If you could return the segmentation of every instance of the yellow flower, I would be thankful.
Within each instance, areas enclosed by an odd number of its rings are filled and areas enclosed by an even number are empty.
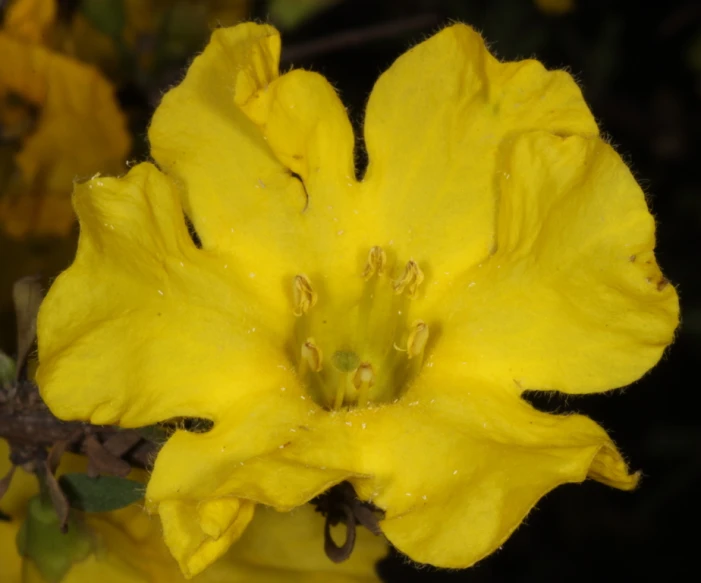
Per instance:
[[[32,42],[40,37],[39,33],[28,33],[23,37],[15,31],[29,29],[18,16],[10,22],[14,27],[0,32],[0,101],[5,101],[5,106],[0,108],[4,128],[0,128],[6,137],[18,139],[21,145],[13,160],[18,172],[8,180],[0,196],[0,225],[10,236],[19,237],[30,235],[65,235],[70,231],[74,218],[70,203],[70,193],[74,178],[87,178],[99,171],[113,173],[121,171],[130,146],[130,138],[126,126],[126,120],[115,99],[113,87],[96,69],[63,56]],[[27,127],[27,110],[36,109],[35,128]],[[14,105],[19,96],[24,106]],[[27,3],[20,2],[12,6],[20,7]]]
[[[672,340],[678,317],[677,293],[662,276],[654,258],[654,224],[639,186],[614,150],[603,140],[575,82],[566,72],[548,72],[536,61],[501,63],[489,54],[480,36],[466,25],[450,26],[400,57],[376,84],[368,104],[364,131],[370,164],[362,180],[355,179],[352,130],[342,103],[324,77],[301,69],[278,75],[279,36],[270,26],[247,24],[216,31],[180,85],[165,95],[148,132],[157,167],[143,163],[121,179],[96,179],[76,187],[74,204],[82,226],[76,262],[55,281],[39,313],[39,385],[46,401],[58,417],[134,427],[178,417],[207,418],[214,423],[209,433],[176,432],[159,453],[147,492],[147,505],[161,514],[166,540],[186,574],[196,573],[220,554],[250,520],[255,502],[288,511],[344,480],[384,512],[381,529],[395,546],[414,560],[445,567],[467,567],[499,547],[543,494],[560,484],[592,478],[625,490],[637,484],[606,432],[587,417],[541,414],[520,397],[524,389],[555,390],[573,394],[599,392],[632,383],[652,367]],[[198,249],[188,235],[182,213],[188,215],[202,244]]]
[[[323,518],[308,505],[283,515],[270,509],[261,510],[238,543],[221,559],[192,580],[196,583],[276,583],[281,580],[302,583],[370,583],[379,581],[374,571],[374,565],[387,551],[386,543],[366,531],[358,533],[355,556],[341,566],[331,563],[323,553]],[[94,539],[94,552],[75,562],[60,583],[92,583],[96,581],[107,583],[171,583],[185,580],[163,543],[159,525],[135,505],[115,512],[82,515],[85,522]],[[0,502],[0,508],[11,520],[0,520],[0,573],[3,583],[45,583],[35,564],[19,555],[16,542],[17,532],[26,515],[29,501],[38,491],[36,479],[18,468],[6,494]],[[68,454],[59,471],[82,471],[85,467],[85,459]],[[0,439],[0,478],[9,470],[7,443]]]

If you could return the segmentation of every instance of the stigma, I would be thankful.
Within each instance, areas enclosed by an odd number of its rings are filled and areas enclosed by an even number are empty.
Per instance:
[[[422,371],[425,352],[430,346],[429,325],[422,319],[408,319],[409,312],[416,315],[424,274],[418,263],[411,258],[404,262],[391,262],[382,246],[372,246],[367,252],[364,267],[356,272],[357,281],[348,288],[354,290],[342,302],[318,292],[309,277],[301,273],[292,277],[292,310],[295,320],[290,354],[296,361],[296,369],[301,382],[312,398],[327,410],[366,407],[397,400]]]

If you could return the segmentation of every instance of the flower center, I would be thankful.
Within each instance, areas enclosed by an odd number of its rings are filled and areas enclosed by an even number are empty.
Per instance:
[[[364,269],[357,277],[363,282],[359,295],[344,304],[335,304],[317,292],[310,278],[301,274],[294,277],[293,286],[294,313],[296,317],[293,351],[299,377],[314,400],[328,409],[339,409],[343,407],[364,407],[373,402],[390,401],[397,398],[422,368],[425,349],[429,336],[429,326],[422,320],[408,321],[409,303],[413,301],[424,278],[423,273],[415,261],[409,260],[398,277],[393,278],[388,275],[386,254],[382,248],[375,246],[370,249]]]

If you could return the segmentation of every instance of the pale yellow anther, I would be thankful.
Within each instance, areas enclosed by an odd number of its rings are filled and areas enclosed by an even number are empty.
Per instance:
[[[294,312],[295,316],[301,316],[307,312],[312,307],[317,303],[317,295],[312,288],[311,283],[308,277],[304,275],[297,275],[294,279],[293,289],[295,309]]]
[[[318,372],[322,370],[323,355],[321,350],[315,343],[313,338],[310,338],[302,344],[301,351],[301,364],[313,372]]]
[[[417,320],[412,324],[407,343],[407,355],[409,359],[422,355],[429,337],[429,329],[427,324],[421,320]]]
[[[383,276],[387,260],[386,254],[382,248],[378,246],[373,246],[369,252],[367,261],[363,272],[363,276],[366,281],[372,278],[375,274]]]
[[[375,375],[371,363],[367,362],[363,362],[358,367],[353,377],[353,383],[358,392],[358,397],[357,402],[359,406],[366,406],[369,402],[369,390],[374,384]]]
[[[393,282],[393,287],[396,294],[402,294],[406,289],[408,294],[411,298],[415,297],[419,286],[424,279],[424,275],[418,265],[414,260],[409,260],[406,265],[404,272],[401,277]]]

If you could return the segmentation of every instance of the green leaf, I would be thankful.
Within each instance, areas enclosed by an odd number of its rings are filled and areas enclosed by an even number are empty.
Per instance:
[[[40,496],[36,496],[28,502],[27,514],[16,536],[17,549],[20,555],[33,562],[46,583],[59,583],[70,570],[74,564],[83,560],[94,551],[94,538],[85,525],[75,515],[68,518],[65,531],[61,530],[61,521],[52,506],[41,500]]]
[[[61,476],[59,482],[67,497],[71,507],[88,512],[104,512],[116,510],[127,506],[143,498],[144,494],[144,484],[133,480],[114,476],[102,476],[93,478],[81,473],[74,473]]]
[[[15,361],[4,353],[5,352],[0,351],[0,388],[9,385],[15,381],[16,370]]]

